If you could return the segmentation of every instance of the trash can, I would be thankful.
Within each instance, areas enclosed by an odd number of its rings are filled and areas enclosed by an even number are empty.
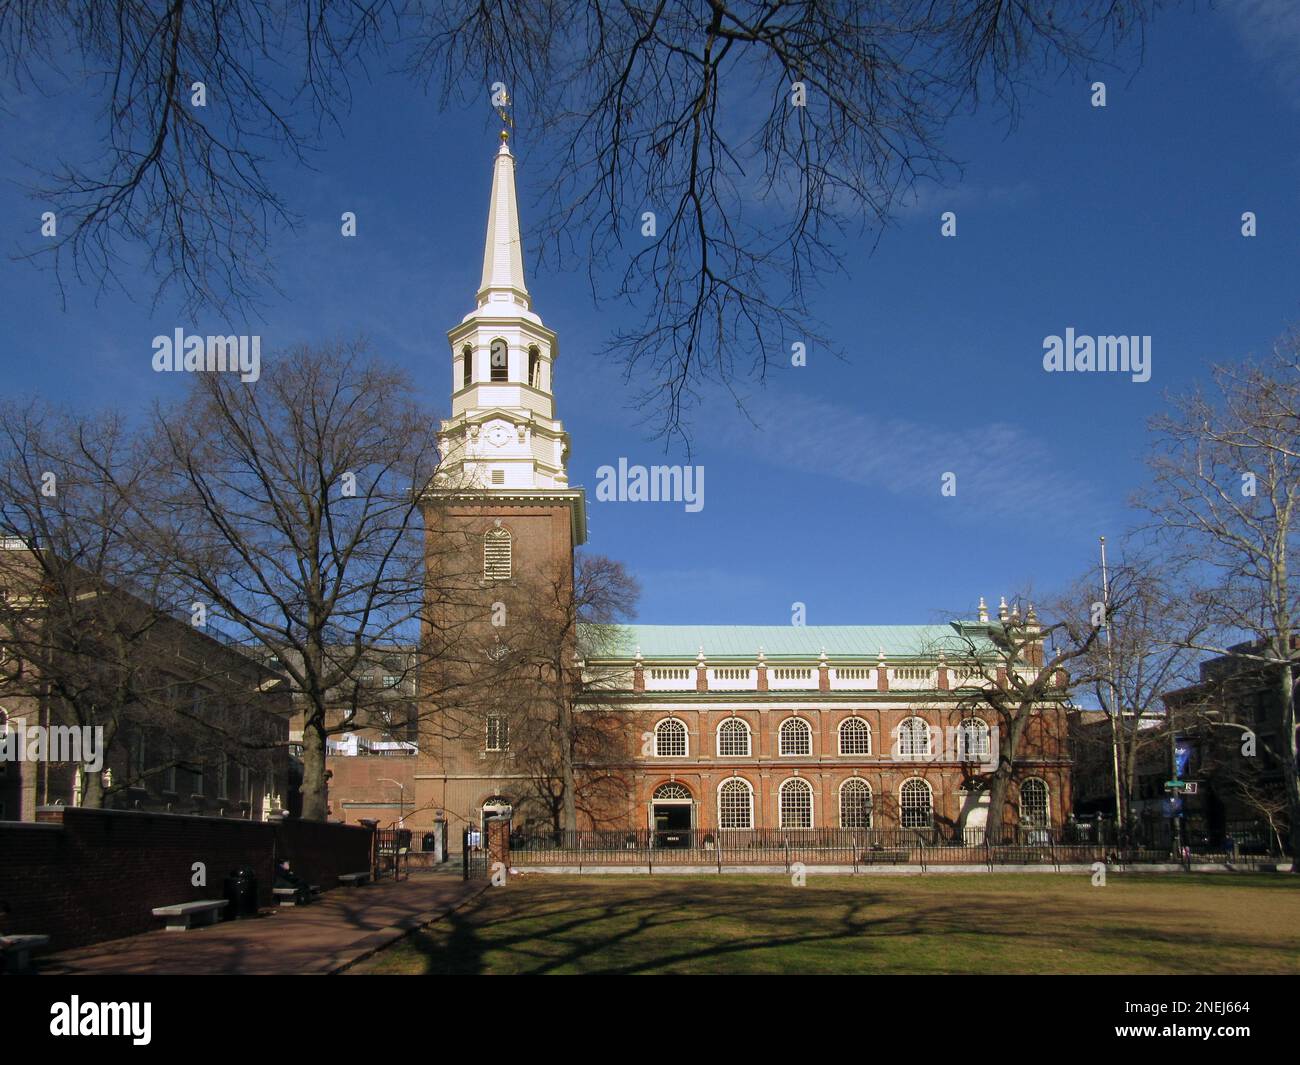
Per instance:
[[[225,897],[229,902],[226,912],[226,919],[231,920],[248,917],[256,917],[258,913],[258,886],[255,871],[250,867],[242,867],[231,872],[224,880]]]

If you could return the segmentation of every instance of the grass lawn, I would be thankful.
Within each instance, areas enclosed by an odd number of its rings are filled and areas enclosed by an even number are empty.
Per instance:
[[[1300,883],[1288,875],[1111,875],[1105,887],[1092,887],[1089,875],[1030,874],[855,877],[809,874],[804,888],[776,876],[526,876],[487,891],[466,907],[374,956],[353,972],[392,974],[636,973],[1300,973]]]

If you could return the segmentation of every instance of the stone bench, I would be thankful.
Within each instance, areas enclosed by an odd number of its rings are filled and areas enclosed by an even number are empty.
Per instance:
[[[229,904],[227,899],[203,900],[154,908],[152,912],[154,916],[167,918],[166,930],[188,930],[193,927],[198,927],[216,923],[220,914]]]
[[[31,972],[31,953],[49,945],[49,935],[10,935],[0,937],[0,954],[4,961],[3,969],[7,972],[17,974]]]
[[[272,894],[279,906],[284,907],[293,907],[301,902],[305,905],[311,898],[309,891],[306,887],[297,888],[290,887],[277,887],[272,889]]]
[[[354,887],[363,885],[369,882],[371,875],[369,871],[365,871],[346,874],[340,874],[338,877],[339,882],[344,886]]]

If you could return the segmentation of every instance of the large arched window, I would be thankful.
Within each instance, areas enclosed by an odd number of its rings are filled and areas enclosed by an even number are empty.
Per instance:
[[[860,778],[854,777],[845,781],[840,787],[840,827],[845,828],[872,828],[872,792],[869,784]]]
[[[1039,778],[1031,778],[1023,781],[1020,788],[1020,822],[1023,827],[1045,829],[1050,827],[1050,806],[1049,789],[1047,783]]]
[[[656,788],[653,794],[654,800],[673,801],[688,800],[692,797],[690,791],[682,783],[670,781],[663,784]]]
[[[868,755],[871,751],[871,743],[870,728],[867,722],[861,718],[851,717],[840,723],[839,730],[839,754],[844,755]]]
[[[925,780],[913,778],[904,782],[900,789],[900,822],[902,828],[928,828],[932,826],[933,818],[933,799],[931,787]]]
[[[512,575],[512,537],[507,529],[497,526],[487,531],[484,538],[483,575],[485,580],[509,580]]]
[[[462,350],[462,388],[468,388],[472,382],[473,362],[473,348],[469,345],[465,345]]]
[[[509,378],[509,368],[508,364],[509,350],[505,340],[499,338],[492,340],[489,349],[490,382],[507,382]]]
[[[535,388],[541,388],[541,357],[539,348],[536,346],[530,346],[528,350],[528,381],[529,385]]]
[[[723,782],[719,787],[718,798],[719,828],[724,829],[749,829],[753,827],[753,795],[751,785],[744,778],[733,777]]]
[[[751,736],[750,729],[746,721],[740,718],[731,717],[725,720],[718,726],[717,737],[718,757],[748,757],[751,753]]]
[[[971,717],[962,721],[959,727],[957,756],[960,761],[984,761],[990,756],[990,730],[988,725],[983,719]]]
[[[779,752],[781,756],[794,755],[811,755],[811,728],[808,722],[796,717],[791,717],[782,722],[779,732]]]
[[[685,757],[688,753],[686,725],[680,720],[670,718],[660,721],[655,728],[655,756],[660,757]]]
[[[931,755],[931,736],[929,724],[919,717],[909,717],[902,720],[898,727],[898,757],[907,758],[925,757]]]
[[[801,778],[791,778],[781,785],[779,793],[779,806],[780,828],[787,829],[813,828],[812,789],[810,782]]]

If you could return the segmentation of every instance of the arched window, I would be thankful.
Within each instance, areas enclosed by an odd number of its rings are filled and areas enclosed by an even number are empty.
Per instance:
[[[860,778],[854,777],[845,781],[840,787],[840,827],[845,828],[872,828],[872,792],[869,784]]]
[[[655,756],[660,757],[684,757],[688,754],[687,739],[687,729],[684,723],[677,719],[670,718],[660,721],[655,728]]]
[[[683,785],[677,782],[667,782],[656,788],[653,794],[654,800],[688,800],[692,797],[690,791]]]
[[[931,735],[928,723],[918,717],[907,717],[898,725],[898,755],[903,758],[925,757],[931,754]]]
[[[779,795],[779,807],[780,827],[784,829],[813,828],[812,797],[812,788],[809,782],[801,778],[791,778],[781,785]]]
[[[733,777],[725,781],[720,785],[718,793],[719,815],[719,828],[724,829],[749,829],[753,827],[753,795],[751,785],[742,778]]]
[[[750,729],[746,721],[740,718],[731,717],[725,720],[719,725],[717,733],[718,757],[748,757],[751,753],[751,736]]]
[[[473,377],[473,348],[469,345],[465,345],[462,350],[462,387],[467,388],[471,385]]]
[[[495,382],[505,382],[509,380],[508,347],[503,339],[498,338],[493,340],[490,345],[490,381]]]
[[[512,537],[508,530],[499,525],[487,531],[484,538],[483,575],[485,580],[509,580],[512,575]]]
[[[868,723],[861,718],[851,717],[840,723],[839,730],[839,754],[844,755],[867,755],[871,753],[870,730]]]
[[[811,729],[808,722],[800,718],[792,717],[782,722],[779,732],[779,755],[811,755]]]
[[[1020,822],[1023,827],[1043,829],[1050,828],[1050,808],[1049,789],[1047,783],[1039,778],[1031,778],[1023,781],[1020,788]]]
[[[928,828],[932,826],[933,816],[933,801],[932,790],[927,782],[918,778],[912,778],[902,784],[900,790],[900,822],[902,828]]]
[[[957,757],[961,761],[983,761],[990,756],[990,732],[988,724],[980,718],[967,718],[959,725]]]
[[[541,388],[541,361],[539,348],[535,346],[530,346],[528,350],[528,382],[533,388]]]

